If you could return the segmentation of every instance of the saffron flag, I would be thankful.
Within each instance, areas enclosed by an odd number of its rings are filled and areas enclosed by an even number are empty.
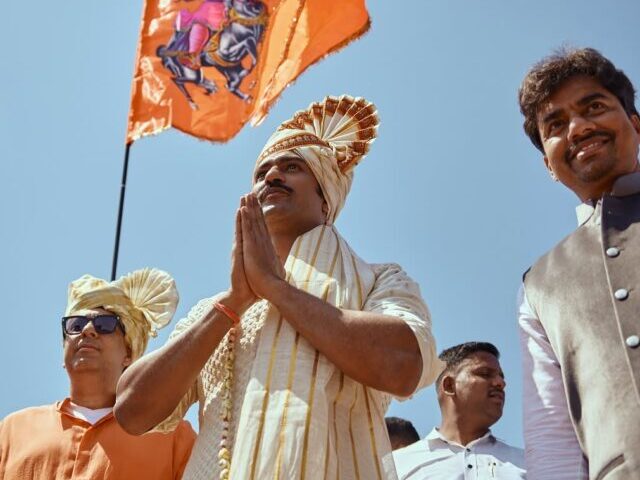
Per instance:
[[[132,92],[127,132],[127,143],[172,127],[199,138],[215,141],[228,141],[250,120],[255,125],[260,123],[282,90],[308,67],[328,54],[360,36],[368,30],[370,23],[364,0],[145,0]]]

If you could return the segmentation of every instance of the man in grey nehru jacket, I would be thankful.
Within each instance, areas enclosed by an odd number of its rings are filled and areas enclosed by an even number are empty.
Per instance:
[[[594,49],[561,50],[537,63],[526,76],[520,89],[519,98],[526,133],[541,152],[552,179],[561,182],[578,196],[582,203],[577,209],[579,227],[535,263],[525,275],[520,295],[519,318],[523,351],[524,391],[524,425],[528,478],[557,480],[568,479],[629,480],[640,475],[640,297],[639,279],[640,251],[640,174],[638,166],[640,119],[634,103],[635,91],[628,77]]]

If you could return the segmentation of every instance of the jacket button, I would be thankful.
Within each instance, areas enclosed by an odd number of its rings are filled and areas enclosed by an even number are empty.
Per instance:
[[[626,289],[623,288],[616,290],[614,293],[615,298],[619,300],[624,300],[628,297],[629,293]]]
[[[619,255],[620,251],[617,247],[609,247],[606,251],[606,255],[611,258],[616,257]]]
[[[635,348],[639,346],[640,344],[640,337],[636,335],[632,335],[628,337],[625,339],[627,345],[631,348]]]

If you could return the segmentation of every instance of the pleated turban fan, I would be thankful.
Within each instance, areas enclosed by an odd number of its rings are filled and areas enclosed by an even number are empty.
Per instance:
[[[119,316],[125,328],[125,341],[131,350],[132,360],[138,359],[145,351],[150,336],[155,337],[158,330],[167,325],[171,320],[176,310],[179,297],[174,281],[169,274],[161,270],[145,268],[125,275],[112,283],[89,275],[85,275],[70,283],[68,291],[68,301],[65,316],[74,315],[84,310],[100,307]]]
[[[328,96],[321,102],[312,103],[307,109],[296,113],[291,119],[284,122],[270,138],[258,158],[256,167],[271,156],[290,150],[305,160],[319,183],[328,206],[327,224],[333,224],[343,206],[350,189],[353,178],[353,169],[368,153],[370,145],[376,138],[379,121],[375,105],[361,97],[356,98],[346,95],[338,97]]]

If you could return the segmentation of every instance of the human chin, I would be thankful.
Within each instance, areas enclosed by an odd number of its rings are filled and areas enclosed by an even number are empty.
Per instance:
[[[271,201],[264,201],[261,205],[262,212],[264,216],[265,220],[268,225],[271,223],[276,222],[286,221],[289,215],[289,210],[288,206],[285,202]]]
[[[76,372],[97,370],[100,365],[100,359],[96,356],[91,357],[87,355],[75,355],[67,367],[68,371]]]
[[[590,183],[599,181],[612,174],[617,162],[616,158],[609,152],[603,152],[603,154],[597,154],[587,158],[583,159],[579,162],[573,162],[571,166],[577,177],[584,183]]]

